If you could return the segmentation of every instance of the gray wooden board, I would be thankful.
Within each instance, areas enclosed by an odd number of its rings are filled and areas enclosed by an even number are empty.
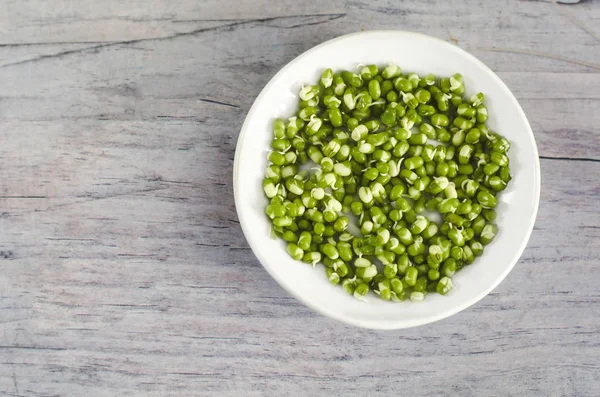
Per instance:
[[[252,396],[408,395],[421,396],[599,396],[600,388],[600,1],[584,0],[571,5],[540,1],[341,1],[320,2],[251,0],[238,2],[177,0],[80,2],[76,1],[5,0],[0,6],[0,392],[1,396],[164,396],[187,395]],[[312,46],[342,34],[367,29],[402,29],[423,32],[452,42],[474,54],[495,70],[517,96],[533,127],[542,160],[542,196],[536,227],[520,262],[501,285],[476,305],[446,320],[415,329],[382,333],[349,327],[311,312],[280,288],[263,269],[249,249],[237,220],[232,193],[232,167],[236,140],[244,117],[260,89],[284,64]]]

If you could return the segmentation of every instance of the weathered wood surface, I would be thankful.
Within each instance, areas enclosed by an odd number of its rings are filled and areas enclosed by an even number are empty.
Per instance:
[[[188,395],[251,396],[411,395],[420,396],[599,396],[600,388],[600,2],[588,0],[571,5],[533,1],[323,1],[105,1],[101,2],[5,0],[0,6],[0,392],[3,396],[73,396]],[[313,313],[287,294],[268,276],[250,251],[237,221],[232,194],[232,166],[238,130],[257,93],[279,68],[301,52],[327,39],[361,29],[404,29],[424,32],[458,44],[484,61],[500,75],[518,97],[533,127],[542,159],[542,198],[535,230],[520,263],[493,293],[466,311],[430,326],[394,332],[376,332],[348,327]]]

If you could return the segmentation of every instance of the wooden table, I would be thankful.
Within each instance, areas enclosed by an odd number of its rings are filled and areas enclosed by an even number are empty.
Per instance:
[[[353,1],[303,2],[298,0],[270,1],[77,1],[5,0],[0,15],[0,392],[2,396],[124,396],[139,395],[264,396],[402,395],[423,396],[599,396],[600,389],[600,2],[589,0],[570,5],[539,1]],[[379,332],[349,327],[312,312],[281,289],[265,272],[248,247],[237,220],[232,193],[232,167],[237,136],[246,113],[262,87],[287,62],[318,43],[349,32],[371,29],[403,29],[423,32],[450,41],[474,54],[500,75],[521,102],[535,133],[542,164],[542,196],[536,226],[526,251],[508,278],[485,299],[457,315],[429,326],[393,332]]]

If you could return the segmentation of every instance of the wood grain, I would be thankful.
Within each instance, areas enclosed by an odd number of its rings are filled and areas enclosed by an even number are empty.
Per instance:
[[[0,394],[10,396],[152,396],[375,395],[406,394],[427,396],[600,396],[600,154],[600,30],[600,3],[588,0],[572,4],[538,1],[349,1],[316,2],[247,0],[238,3],[218,1],[5,1],[0,14],[0,305]],[[266,273],[250,251],[237,221],[232,193],[232,167],[238,130],[256,95],[277,70],[300,53],[327,39],[361,29],[404,29],[424,32],[455,43],[478,57],[498,73],[521,102],[534,130],[542,162],[542,199],[534,233],[519,264],[493,293],[471,308],[431,326],[393,332],[376,332],[348,327],[313,313],[282,290]]]

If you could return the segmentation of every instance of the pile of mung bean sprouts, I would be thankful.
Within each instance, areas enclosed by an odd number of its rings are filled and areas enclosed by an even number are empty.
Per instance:
[[[359,67],[361,72],[324,70],[318,84],[301,87],[298,113],[287,121],[276,119],[263,189],[269,201],[265,211],[272,223],[272,234],[287,241],[287,251],[292,258],[315,266],[322,262],[328,280],[360,300],[371,290],[384,300],[401,301],[421,301],[429,291],[446,295],[453,287],[452,278],[455,273],[476,259],[497,234],[496,218],[497,194],[505,189],[511,178],[507,153],[510,147],[509,141],[485,126],[488,116],[482,92],[465,98],[465,87],[461,74],[440,78],[430,74],[420,78],[416,73],[403,74],[399,66],[391,64],[381,69],[375,65]]]

